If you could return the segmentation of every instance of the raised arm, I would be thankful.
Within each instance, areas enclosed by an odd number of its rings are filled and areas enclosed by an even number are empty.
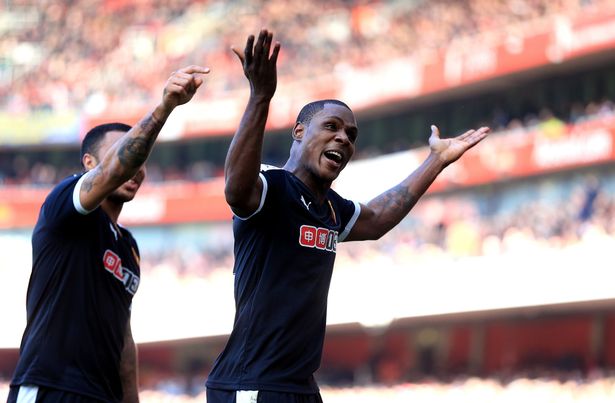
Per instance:
[[[130,321],[129,319],[125,334],[123,352],[122,350],[120,365],[120,376],[122,385],[123,395],[122,403],[135,403],[139,402],[138,387],[138,377],[137,350],[132,335]]]
[[[432,132],[429,139],[430,153],[427,159],[410,175],[398,185],[378,196],[362,207],[360,215],[346,240],[357,240],[378,239],[399,223],[408,213],[444,168],[458,159],[469,149],[478,143],[488,135],[489,129],[485,127],[475,130],[470,130],[457,137],[449,139],[440,139],[438,127],[432,126]]]
[[[80,203],[87,210],[93,210],[110,194],[117,188],[136,174],[148,157],[155,141],[161,129],[169,116],[176,106],[186,103],[191,99],[203,82],[201,75],[209,72],[208,68],[197,66],[188,66],[173,73],[166,83],[161,103],[115,143],[105,154],[94,168],[87,172],[80,190]]]
[[[280,44],[276,42],[270,56],[273,34],[263,29],[254,45],[254,36],[250,35],[247,40],[243,54],[232,47],[232,49],[242,63],[244,72],[250,84],[250,95],[246,108],[228,151],[225,162],[225,194],[226,200],[234,213],[241,217],[248,216],[258,209],[263,185],[259,177],[263,139],[270,102],[276,90],[277,80],[276,63],[280,48]]]

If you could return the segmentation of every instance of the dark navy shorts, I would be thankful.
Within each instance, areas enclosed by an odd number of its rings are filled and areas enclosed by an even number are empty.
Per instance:
[[[19,386],[11,386],[7,402],[8,403],[86,403],[97,402],[100,401],[91,397],[51,388],[29,385],[23,385]]]
[[[207,388],[206,393],[207,399],[207,403],[323,403],[322,399],[319,393],[313,394],[302,394],[281,392],[265,391],[233,391]]]

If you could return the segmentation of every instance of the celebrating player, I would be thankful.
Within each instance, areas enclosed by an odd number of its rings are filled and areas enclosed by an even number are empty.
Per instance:
[[[8,402],[138,402],[136,354],[130,323],[131,302],[139,284],[140,275],[138,247],[130,232],[117,223],[123,204],[133,199],[145,177],[145,162],[164,123],[175,107],[189,101],[203,82],[202,74],[209,73],[209,68],[190,66],[173,73],[166,83],[161,103],[134,127],[119,123],[104,124],[89,130],[82,143],[81,160],[86,172],[65,179],[52,190],[43,204],[32,236],[33,264],[26,301],[27,323],[20,347],[20,358],[12,381]]]
[[[326,324],[327,297],[338,241],[378,239],[401,221],[443,169],[488,135],[488,128],[471,130],[453,139],[440,139],[438,129],[434,126],[429,141],[431,153],[418,169],[398,185],[364,205],[341,198],[331,187],[354,153],[358,130],[354,115],[347,105],[337,100],[323,100],[308,104],[300,111],[292,133],[293,140],[288,161],[282,169],[261,170],[261,151],[269,105],[277,85],[276,63],[280,48],[280,43],[273,44],[272,33],[262,29],[257,40],[250,35],[243,53],[233,49],[240,60],[250,84],[251,93],[246,109],[228,152],[225,167],[225,196],[234,213],[236,314],[232,333],[224,350],[218,358],[207,380],[208,403],[255,402],[277,403],[322,402],[313,375],[320,363]]]

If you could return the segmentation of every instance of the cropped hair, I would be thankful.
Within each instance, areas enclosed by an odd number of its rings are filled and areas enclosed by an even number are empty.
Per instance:
[[[326,104],[333,104],[342,106],[346,108],[351,111],[350,107],[343,102],[338,100],[332,99],[326,99],[312,102],[305,105],[301,110],[296,120],[296,123],[301,123],[305,125],[309,124],[311,120],[315,114],[323,109]]]

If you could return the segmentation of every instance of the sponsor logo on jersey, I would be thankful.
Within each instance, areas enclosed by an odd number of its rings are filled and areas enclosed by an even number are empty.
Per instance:
[[[113,274],[115,278],[123,283],[126,291],[133,295],[135,294],[139,286],[140,278],[127,268],[122,266],[121,258],[117,254],[112,251],[107,249],[104,254],[103,259],[103,265],[106,270]]]
[[[299,244],[304,247],[325,250],[335,253],[338,240],[338,232],[333,230],[306,225],[302,225],[300,228]]]

